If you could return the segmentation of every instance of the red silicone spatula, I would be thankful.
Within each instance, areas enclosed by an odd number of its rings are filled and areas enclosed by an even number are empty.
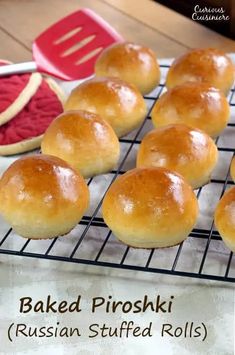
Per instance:
[[[34,62],[22,63],[4,66],[0,67],[0,76],[4,76],[10,74],[37,71],[49,74],[63,80],[75,80],[82,79],[93,74],[94,70],[94,64],[100,52],[109,45],[115,42],[122,41],[122,37],[105,21],[99,16],[89,9],[85,8],[69,15],[56,23],[50,27],[37,37],[32,46]]]

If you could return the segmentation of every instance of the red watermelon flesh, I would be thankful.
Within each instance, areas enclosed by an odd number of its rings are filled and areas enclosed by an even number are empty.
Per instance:
[[[54,92],[49,86],[45,80],[43,80],[35,95],[31,99],[28,104],[24,107],[22,111],[18,113],[15,117],[0,127],[0,145],[6,145],[20,142],[20,141],[28,139],[39,136],[43,134],[50,124],[59,114],[63,112],[62,104]]]

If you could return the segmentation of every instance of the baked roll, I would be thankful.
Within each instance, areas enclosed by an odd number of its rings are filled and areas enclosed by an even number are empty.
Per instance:
[[[80,174],[73,169],[65,162],[59,158],[45,155],[37,155],[33,156],[27,156],[17,160],[4,172],[0,181],[0,212],[5,219],[20,236],[36,239],[44,239],[56,237],[68,233],[79,222],[88,206],[89,202],[89,190],[84,180]]]
[[[156,56],[154,52],[150,48],[130,42],[123,42],[121,43],[116,43],[110,46],[103,51],[98,58],[95,64],[95,75],[101,77],[105,76],[112,77],[118,77],[127,82],[134,84],[140,91],[144,95],[150,92],[159,84],[160,78],[160,71]]]
[[[194,49],[175,59],[168,72],[166,83],[167,88],[171,88],[175,86],[189,81],[192,82],[203,82],[207,83],[211,86],[221,90],[227,95],[233,84],[235,76],[234,66],[230,58],[221,50],[213,48],[205,48],[203,49]]]
[[[125,82],[117,78],[93,78],[83,83],[73,90],[65,104],[65,110],[85,110],[100,115],[100,117],[104,119],[111,125],[118,137],[124,136],[139,126],[143,121],[147,112],[146,104],[139,90],[133,85]]]
[[[211,174],[217,162],[218,156],[217,148],[213,140],[204,132],[185,125],[175,124],[162,127],[149,132],[143,139],[140,145],[137,157],[137,167],[164,167],[174,171],[182,175],[193,188],[195,189],[206,184],[210,179]]]
[[[78,110],[76,111],[67,111],[56,118],[48,128],[44,135],[41,146],[42,153],[56,156],[64,160],[83,175],[86,178],[105,173],[113,169],[118,161],[120,153],[120,145],[117,137],[111,126],[97,114],[85,111]]]
[[[195,128],[201,129],[213,138],[217,137],[225,128],[230,118],[230,107],[223,93],[217,89],[211,87],[204,83],[185,83],[168,90],[162,95],[155,104],[151,114],[153,124],[156,128],[170,124],[180,123],[181,124],[185,124]]]
[[[216,208],[215,213],[215,225],[220,234],[220,235],[222,239],[229,249],[235,252],[235,217],[234,219],[235,213],[235,187],[231,187],[228,191],[227,190],[219,202]]]
[[[110,187],[104,198],[102,209],[103,217],[105,222],[119,240],[128,245],[139,248],[159,248],[173,246],[178,244],[184,240],[190,233],[196,221],[198,213],[198,203],[195,195],[191,187],[181,175],[164,168],[137,168],[129,171],[119,177]]]

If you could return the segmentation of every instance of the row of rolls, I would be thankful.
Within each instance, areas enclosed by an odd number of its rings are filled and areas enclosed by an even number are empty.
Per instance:
[[[160,69],[154,52],[149,48],[129,42],[123,42],[111,46],[102,52],[95,65],[95,77],[84,82],[73,90],[64,105],[64,112],[51,122],[42,139],[41,148],[42,154],[25,156],[15,161],[3,174],[0,181],[0,213],[20,236],[38,239],[47,239],[67,234],[80,220],[89,206],[89,190],[84,178],[88,178],[111,171],[116,167],[120,158],[120,139],[142,125],[147,115],[146,103],[143,97],[157,87],[160,81]],[[155,128],[146,134],[140,144],[136,159],[136,167],[117,177],[109,188],[103,199],[102,212],[105,222],[119,240],[130,246],[141,248],[154,248],[174,246],[186,239],[196,223],[199,211],[197,199],[193,190],[207,184],[218,160],[218,151],[214,140],[225,129],[230,117],[230,109],[226,96],[234,83],[234,66],[230,59],[220,50],[210,48],[191,50],[175,60],[169,69],[166,80],[167,91],[156,101],[151,112],[152,123]],[[215,223],[224,241],[231,250],[235,250],[235,187],[232,187],[221,199],[215,211]],[[231,176],[235,181],[235,159],[231,164]]]

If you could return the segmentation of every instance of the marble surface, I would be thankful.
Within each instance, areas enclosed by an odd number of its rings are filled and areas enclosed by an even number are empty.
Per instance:
[[[0,354],[49,354],[114,355],[125,354],[130,355],[147,354],[181,355],[194,354],[232,355],[234,346],[234,285],[226,283],[192,279],[175,276],[111,269],[53,261],[4,255],[0,254]],[[150,311],[135,313],[130,312],[126,314],[119,310],[114,313],[108,313],[101,307],[94,313],[90,312],[93,297],[104,297],[107,301],[110,295],[114,301],[132,301],[141,300],[145,294],[153,301],[158,294],[165,300],[170,300],[170,296],[174,296],[171,313],[163,312],[155,313]],[[65,300],[72,303],[81,294],[81,313],[39,313],[32,312],[25,314],[19,313],[20,297],[30,297],[34,300],[45,300],[49,294],[55,302]],[[11,324],[25,324],[29,327],[56,326],[59,321],[58,327],[78,327],[81,333],[81,337],[13,337],[13,343],[7,338],[8,329]],[[144,328],[152,321],[152,337],[101,337],[89,338],[89,325],[96,323],[118,328],[123,321],[134,321],[135,325]],[[198,326],[203,322],[206,326],[208,334],[204,341],[200,338],[161,336],[161,325],[168,323],[175,327],[183,327],[187,322]],[[225,262],[229,252],[221,243],[213,242],[210,247],[209,263],[205,265],[205,271],[223,275]],[[189,263],[193,271],[197,270],[204,244],[203,240],[195,240],[190,237],[184,247],[184,263],[178,265],[179,269],[187,269]],[[197,226],[203,228],[211,224],[213,205],[217,202],[219,191],[216,195],[209,185],[204,190],[203,202],[200,207],[201,212]],[[152,265],[166,267],[175,249],[170,247],[168,251],[157,251]],[[56,252],[66,256],[71,243],[76,243],[76,228],[68,238],[62,239]],[[231,157],[222,154],[213,178],[223,178]],[[111,239],[111,247],[105,255],[106,261],[113,260],[114,254],[122,253],[122,245]],[[91,256],[101,236],[95,230],[90,237],[91,249],[88,244],[83,251]],[[141,263],[149,254],[145,251],[137,251],[129,256],[129,262]],[[12,234],[6,247],[18,249],[24,240]],[[105,179],[97,182],[93,187],[93,206],[97,202],[100,192],[102,181],[107,183]],[[40,244],[30,243],[29,250],[42,252],[47,246],[48,242],[44,241]],[[0,174],[16,157],[0,159]],[[220,145],[227,144],[229,139],[233,143],[230,131],[226,131],[220,140]],[[0,224],[1,235],[8,227],[1,219]],[[235,275],[234,260],[231,267],[231,277]],[[71,85],[65,84],[67,90],[71,90]],[[131,168],[131,159],[125,168]]]
[[[59,262],[3,256],[1,256],[0,271],[1,288],[0,309],[0,354],[64,354],[101,355],[120,354],[137,355],[142,353],[151,355],[155,354],[178,355],[196,354],[233,355],[234,328],[234,290],[233,285],[209,281],[197,281],[186,278],[148,274],[93,267],[87,267]],[[115,314],[110,314],[101,309],[94,313],[91,312],[91,302],[94,297],[103,297],[108,299],[109,294],[114,300],[125,301],[134,301],[148,295],[150,300],[154,300],[157,294],[167,300],[173,295],[172,313],[154,313],[150,311],[138,314],[129,313],[125,314],[118,310]],[[36,300],[45,300],[49,293],[54,300],[73,302],[80,294],[82,299],[82,312],[75,314],[40,314],[35,313],[19,314],[19,299],[23,297],[30,297]],[[13,343],[10,343],[7,337],[7,330],[12,322],[38,327],[43,326],[55,326],[57,321],[62,326],[81,328],[81,337],[61,338],[29,338],[23,337],[13,338]],[[122,321],[133,321],[142,328],[153,322],[153,337],[137,338],[89,338],[88,325],[96,323],[119,327]],[[183,326],[186,322],[203,323],[207,326],[208,335],[205,341],[194,338],[186,338],[161,337],[161,330],[162,324],[169,323],[177,327]]]

